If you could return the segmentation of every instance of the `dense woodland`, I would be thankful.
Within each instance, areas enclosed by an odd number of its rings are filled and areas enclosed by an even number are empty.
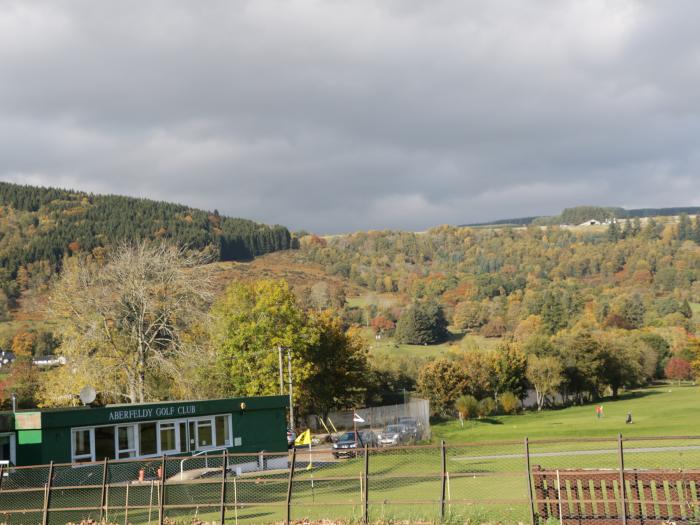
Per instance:
[[[22,291],[30,287],[43,286],[61,267],[65,258],[81,252],[104,257],[108,248],[124,242],[131,243],[147,239],[167,241],[197,251],[207,252],[212,258],[222,260],[246,260],[262,254],[291,248],[291,234],[285,227],[264,225],[248,220],[221,216],[216,210],[212,213],[177,204],[110,195],[97,195],[58,189],[0,183],[0,292],[5,296],[0,298],[0,319],[7,319],[8,311]]]
[[[378,231],[328,237],[305,234],[295,243],[299,249],[285,255],[291,273],[306,267],[316,267],[316,280],[290,285],[269,272],[259,279],[214,284],[212,259],[243,259],[292,246],[289,231],[171,204],[0,184],[3,202],[0,219],[0,251],[8,307],[18,295],[43,290],[55,328],[42,331],[20,329],[2,344],[18,357],[0,385],[5,401],[10,391],[18,393],[23,406],[73,404],[75,388],[89,381],[98,387],[105,402],[277,392],[277,346],[294,349],[297,414],[325,413],[339,407],[388,402],[398,392],[412,389],[429,398],[436,414],[468,417],[515,411],[528,391],[535,390],[539,409],[557,404],[582,403],[660,379],[685,380],[700,376],[700,341],[696,336],[700,298],[700,219],[687,216],[616,219],[603,227],[534,226],[488,228],[439,227],[424,233]],[[51,353],[63,355],[73,365],[40,372],[31,358]],[[370,346],[374,337],[395,342],[392,354],[375,354]],[[164,335],[153,348],[142,346],[141,329]],[[438,355],[427,353],[428,347],[443,344],[451,350]],[[593,208],[564,213],[575,222]],[[149,326],[149,319],[163,320],[168,326]],[[399,345],[416,345],[409,354]],[[132,371],[148,370],[142,379]],[[107,344],[118,335],[121,345]],[[474,341],[494,341],[486,347]],[[150,311],[140,323],[137,316]]]
[[[333,238],[303,237],[298,257],[323,265],[329,273],[342,276],[378,294],[393,295],[398,301],[385,308],[371,304],[363,308],[346,308],[346,318],[365,321],[379,332],[396,331],[397,341],[419,344],[439,342],[440,337],[406,339],[406,323],[415,323],[417,305],[430,305],[428,310],[439,308],[454,331],[501,340],[500,351],[476,358],[473,352],[458,352],[411,372],[418,388],[431,396],[436,407],[448,410],[459,395],[497,399],[500,386],[494,379],[505,349],[515,352],[516,372],[508,380],[518,385],[515,394],[521,394],[525,384],[545,392],[538,400],[542,406],[556,402],[580,402],[598,398],[607,392],[616,395],[620,388],[642,385],[663,377],[669,361],[674,358],[672,370],[686,370],[684,380],[693,376],[689,370],[697,360],[696,320],[691,304],[700,302],[700,220],[681,215],[678,220],[640,219],[617,220],[604,227],[576,228],[530,226],[481,229],[441,227],[422,233],[394,232],[366,232]],[[454,377],[453,389],[447,389],[445,377]],[[436,334],[442,330],[440,316],[436,316]],[[400,356],[385,366],[396,369]]]

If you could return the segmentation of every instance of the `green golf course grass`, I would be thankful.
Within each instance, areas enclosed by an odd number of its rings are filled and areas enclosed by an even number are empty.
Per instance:
[[[465,421],[463,428],[456,419],[432,425],[433,442],[438,442],[443,439],[451,444],[478,441],[513,440],[545,438],[614,437],[621,432],[625,437],[642,436],[679,436],[700,434],[700,387],[669,384],[624,393],[617,399],[607,398],[597,403],[538,412],[531,411],[511,416],[495,416],[477,420]],[[595,404],[603,405],[604,416],[598,420],[595,414]],[[632,413],[632,424],[625,424],[627,413]]]

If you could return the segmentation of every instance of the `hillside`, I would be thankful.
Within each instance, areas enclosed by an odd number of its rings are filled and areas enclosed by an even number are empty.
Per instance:
[[[484,222],[466,224],[461,226],[473,227],[494,226],[525,226],[530,224],[545,225],[577,225],[589,220],[597,220],[602,221],[613,218],[620,219],[628,219],[654,217],[674,217],[682,214],[693,215],[700,213],[700,207],[679,207],[657,208],[625,209],[620,207],[578,206],[564,209],[561,214],[553,216],[534,216],[517,218],[501,219]]]
[[[366,291],[363,300],[354,300],[344,309],[347,319],[372,327],[381,334],[381,340],[368,339],[374,348],[390,356],[382,365],[393,370],[408,371],[415,381],[417,373],[410,361],[443,355],[456,359],[475,350],[489,351],[511,343],[529,353],[558,356],[566,370],[580,370],[568,378],[568,393],[581,388],[596,366],[602,375],[605,371],[598,362],[586,362],[591,351],[612,345],[612,353],[634,364],[635,372],[622,381],[631,386],[664,376],[663,369],[671,355],[690,361],[694,358],[689,346],[698,328],[698,309],[700,301],[700,220],[681,216],[681,220],[659,217],[592,228],[529,227],[475,228],[439,227],[424,233],[390,231],[362,232],[334,238],[303,237],[294,259],[321,264],[329,275],[342,277]],[[411,303],[440,304],[454,337],[436,346],[402,345],[392,338],[393,328]],[[587,385],[593,398],[606,380],[601,377],[597,386]]]
[[[233,218],[177,204],[112,195],[98,195],[52,188],[41,188],[0,182],[0,319],[6,319],[22,293],[34,289],[43,289],[52,276],[60,269],[64,257],[79,253],[91,253],[97,257],[103,256],[104,250],[121,242],[130,242],[147,239],[162,239],[195,250],[211,253],[213,257],[222,261],[245,260],[267,253],[291,248],[292,240],[289,231],[284,226],[270,226],[243,219]]]

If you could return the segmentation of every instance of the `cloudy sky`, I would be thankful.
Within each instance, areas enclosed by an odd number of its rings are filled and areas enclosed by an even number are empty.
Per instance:
[[[570,204],[600,204],[630,207],[700,205],[700,3],[695,0],[654,1],[600,0],[328,0],[124,1],[0,1],[0,179],[169,200],[257,220],[327,233],[364,229],[397,228],[419,230],[434,225],[553,213]]]

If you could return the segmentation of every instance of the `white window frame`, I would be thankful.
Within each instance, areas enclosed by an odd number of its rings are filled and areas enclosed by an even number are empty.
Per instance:
[[[204,450],[208,450],[216,448],[215,444],[216,442],[216,433],[214,420],[214,416],[202,416],[204,417],[192,418],[195,422],[195,428],[196,438],[195,443],[197,451]],[[209,423],[211,429],[212,443],[211,445],[203,446],[200,445],[199,430],[200,423],[206,421]]]
[[[134,424],[124,424],[115,426],[115,457],[118,459],[133,459],[139,457],[139,443],[138,426],[135,422]],[[131,428],[134,436],[134,447],[129,449],[119,449],[119,431],[122,429],[128,429]],[[120,456],[122,454],[128,454],[133,452],[133,455]]]
[[[87,458],[88,462],[95,462],[95,446],[94,427],[77,427],[71,429],[71,457],[72,463],[85,463]],[[76,455],[76,450],[75,434],[78,432],[83,432],[88,431],[89,438],[90,454]]]
[[[158,421],[157,428],[157,448],[160,455],[169,455],[176,454],[180,453],[180,447],[179,424],[180,420],[164,420],[162,421]],[[175,449],[164,450],[162,446],[161,437],[161,433],[164,426],[171,426],[175,436]]]
[[[134,459],[158,457],[164,455],[183,454],[192,453],[200,451],[232,447],[234,442],[233,433],[232,416],[229,412],[189,418],[138,421],[113,425],[98,425],[87,427],[71,427],[71,463],[95,462],[95,429],[99,427],[114,427],[114,451],[116,459]],[[156,454],[141,454],[140,429],[140,424],[156,424]],[[162,451],[161,434],[161,426],[172,425],[175,432],[176,449]],[[76,456],[75,445],[75,433],[87,431],[89,436],[90,454]],[[135,444],[135,449],[119,449],[119,432],[120,428],[133,428]],[[228,427],[229,440],[223,445],[216,445],[217,440],[216,417],[225,417]],[[211,426],[212,445],[200,446],[199,439],[199,424],[205,421]],[[184,422],[186,433],[186,451],[182,450],[180,426]],[[189,440],[193,438],[190,434],[190,426],[192,422],[195,434],[194,438],[195,448],[191,450]],[[120,456],[122,454],[134,452],[133,456]]]

